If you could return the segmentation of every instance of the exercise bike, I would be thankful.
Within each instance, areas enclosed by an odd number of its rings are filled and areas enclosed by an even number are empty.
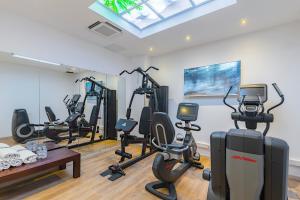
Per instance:
[[[148,184],[144,187],[147,191],[164,200],[176,200],[177,196],[174,182],[179,179],[181,175],[185,172],[192,166],[203,170],[203,165],[199,162],[200,158],[200,155],[197,151],[197,147],[191,131],[199,131],[201,130],[200,126],[190,123],[197,120],[198,112],[198,104],[192,103],[180,103],[178,107],[177,118],[185,123],[179,122],[175,124],[177,128],[184,130],[186,133],[184,137],[177,135],[177,140],[181,143],[174,142],[175,132],[173,125],[169,117],[166,113],[158,112],[154,113],[152,124],[154,134],[154,138],[152,140],[152,144],[158,149],[162,151],[156,155],[153,163],[152,170],[155,176],[159,180]],[[165,194],[157,190],[163,188],[167,189],[169,194]],[[174,166],[180,163],[178,167]]]
[[[226,100],[232,88],[230,88],[223,100],[224,104],[233,109],[231,117],[234,121],[236,129],[232,129],[227,132],[215,132],[211,134],[210,142],[211,152],[211,170],[205,169],[202,175],[204,179],[210,181],[208,190],[207,199],[212,200],[287,200],[287,190],[289,151],[289,146],[285,141],[277,138],[266,136],[274,117],[270,112],[279,106],[284,102],[284,96],[276,84],[274,82],[273,86],[281,100],[278,104],[274,105],[265,112],[264,103],[268,101],[267,92],[267,84],[261,84],[244,85],[240,86],[239,105],[238,110],[226,102]],[[258,122],[266,125],[263,133],[256,130]],[[245,122],[246,129],[240,129],[238,122]]]

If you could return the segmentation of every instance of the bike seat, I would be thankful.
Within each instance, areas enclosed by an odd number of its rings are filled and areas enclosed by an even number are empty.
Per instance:
[[[75,113],[71,115],[66,119],[67,124],[68,123],[71,123],[78,119],[81,115],[80,113]]]
[[[181,144],[177,143],[173,143],[171,144],[166,145],[164,144],[161,146],[165,147],[167,146],[169,149],[182,149],[186,147],[186,145]]]

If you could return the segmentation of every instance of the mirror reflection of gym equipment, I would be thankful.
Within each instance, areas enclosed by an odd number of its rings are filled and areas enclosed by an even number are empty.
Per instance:
[[[39,139],[43,136],[50,140],[57,144],[64,140],[68,140],[68,148],[73,148],[95,143],[96,142],[100,142],[107,139],[116,139],[117,136],[114,127],[116,116],[116,94],[114,90],[111,90],[96,82],[93,76],[75,80],[75,83],[80,82],[89,83],[89,89],[86,93],[82,102],[79,102],[81,95],[77,94],[73,95],[72,99],[67,100],[68,96],[65,97],[63,101],[65,103],[69,116],[64,121],[60,122],[59,121],[50,107],[46,106],[45,109],[49,122],[45,122],[44,124],[31,124],[26,109],[18,109],[14,111],[12,122],[12,134],[15,141],[21,143],[25,143],[35,138]],[[94,104],[88,122],[86,119],[84,113],[86,102],[91,97],[95,97],[95,106]],[[102,104],[103,103],[104,128],[103,133],[96,138],[96,133],[99,133],[99,127],[98,125],[100,108]],[[76,139],[83,137],[90,138],[90,140],[86,142],[76,144],[72,144]],[[44,127],[41,129],[35,131],[35,127]],[[68,136],[61,136],[61,134],[68,132]],[[90,137],[87,135],[91,133]]]
[[[100,200],[300,200],[299,89],[298,85],[300,56],[300,1],[256,0],[96,0],[89,1],[50,0],[0,0],[0,200],[59,200],[63,199]]]

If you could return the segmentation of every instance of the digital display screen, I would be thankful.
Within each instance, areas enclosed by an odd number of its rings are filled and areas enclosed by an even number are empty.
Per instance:
[[[182,106],[181,105],[179,113],[182,115],[186,115],[184,116],[189,115],[193,115],[193,110],[190,108],[192,107]]]
[[[267,101],[267,99],[266,88],[264,87],[241,87],[240,90],[240,97],[244,96],[249,97],[260,97],[263,102]]]
[[[179,106],[177,114],[177,118],[184,121],[195,121],[197,119],[198,111],[198,105],[194,104],[183,104],[179,105]]]

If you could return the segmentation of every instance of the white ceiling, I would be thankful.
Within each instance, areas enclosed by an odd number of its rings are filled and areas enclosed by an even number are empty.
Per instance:
[[[112,44],[121,46],[124,50],[116,53],[121,53],[128,56],[134,56],[148,54],[154,56],[189,47],[227,38],[238,35],[263,29],[300,19],[300,0],[238,0],[237,4],[230,7],[163,31],[143,39],[140,39],[125,31],[119,37],[112,39],[106,39],[90,31],[87,27],[102,18],[87,8],[96,0],[82,0],[78,1],[70,0],[28,0],[24,1],[16,0],[0,0],[0,10],[11,12],[39,22],[60,30],[64,32],[103,47],[108,46]],[[240,26],[240,18],[247,18],[249,23],[245,26]],[[186,35],[190,35],[192,40],[188,42],[184,39]],[[154,51],[149,53],[149,47],[153,47]]]

